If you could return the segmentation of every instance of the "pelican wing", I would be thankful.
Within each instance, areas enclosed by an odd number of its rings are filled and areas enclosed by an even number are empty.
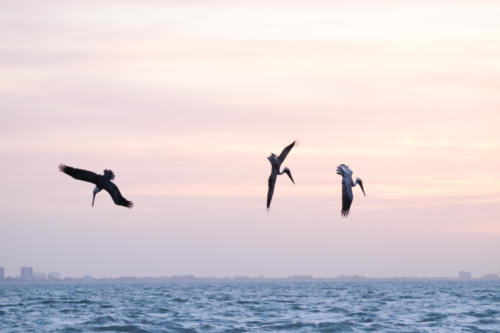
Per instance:
[[[267,204],[267,209],[271,208],[270,207],[271,202],[275,186],[277,175],[275,172],[272,172],[268,180],[268,185]]]
[[[124,206],[128,208],[132,208],[133,204],[134,203],[124,198],[116,185],[110,181],[107,181],[103,187],[104,191],[105,190],[109,193],[113,200],[116,205],[120,205]]]
[[[99,180],[99,175],[93,172],[81,169],[75,168],[62,164],[60,165],[59,166],[59,170],[64,173],[69,175],[74,178],[80,180],[96,184]]]
[[[279,154],[278,159],[282,162],[284,161],[288,154],[294,146],[296,142],[297,141],[295,141],[291,143],[291,144],[284,148],[280,155]]]
[[[342,216],[347,217],[349,213],[350,207],[352,203],[353,199],[352,187],[350,183],[345,178],[342,182],[342,207],[341,214]]]

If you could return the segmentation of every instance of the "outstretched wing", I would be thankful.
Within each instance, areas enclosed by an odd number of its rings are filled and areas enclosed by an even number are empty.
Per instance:
[[[352,203],[353,199],[352,186],[346,181],[342,181],[342,206],[341,215],[345,217],[347,217],[349,213],[350,207]]]
[[[100,176],[97,174],[93,172],[64,165],[65,164],[60,164],[59,166],[59,170],[64,173],[69,175],[74,178],[80,180],[96,184],[98,181]]]
[[[280,155],[279,154],[278,159],[282,162],[284,161],[288,154],[294,146],[296,142],[297,141],[295,141],[291,143],[291,144],[284,148]]]
[[[113,200],[116,205],[120,205],[124,206],[128,208],[132,208],[133,204],[134,203],[124,198],[116,185],[110,181],[106,182],[105,186],[103,186],[104,190],[105,190],[109,193]]]
[[[268,180],[268,185],[267,204],[267,209],[269,210],[273,194],[277,176],[278,175],[274,172],[272,172]]]

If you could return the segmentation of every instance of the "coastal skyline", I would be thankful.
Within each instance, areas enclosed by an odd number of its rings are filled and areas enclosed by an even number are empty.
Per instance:
[[[196,282],[212,280],[215,281],[236,281],[240,282],[249,281],[280,281],[284,280],[289,281],[321,281],[319,280],[346,281],[379,280],[450,280],[454,279],[463,280],[500,280],[500,276],[494,273],[490,273],[480,276],[475,276],[472,272],[460,270],[454,277],[449,276],[433,277],[433,278],[422,276],[402,276],[390,277],[390,276],[374,278],[355,274],[350,275],[326,276],[300,275],[295,275],[276,277],[268,277],[260,275],[205,276],[196,276],[191,274],[185,275],[157,276],[137,276],[129,275],[114,277],[99,276],[97,277],[87,274],[80,276],[62,276],[59,272],[55,271],[47,273],[38,271],[30,266],[24,266],[19,268],[19,275],[4,275],[4,268],[0,266],[0,282],[12,283],[13,282],[41,282],[45,281],[56,282],[66,282],[115,281],[162,282]]]
[[[0,74],[0,148],[3,155],[0,171],[0,263],[11,275],[22,263],[47,272],[59,269],[65,276],[179,275],[190,274],[201,276],[265,275],[272,277],[298,274],[324,276],[357,274],[369,276],[453,276],[462,269],[479,275],[500,272],[500,97],[497,92],[500,85],[500,4],[489,1],[323,2],[217,2],[211,7],[200,2],[114,1],[110,4],[47,1],[5,2],[0,17]],[[71,180],[56,169],[60,163],[100,172],[109,167],[116,175],[115,182],[135,205],[132,210],[116,208],[106,193],[100,194],[91,209],[92,186]],[[284,163],[292,169],[296,186],[279,178],[270,214],[265,209],[267,179],[270,169],[266,157],[297,138],[300,142]],[[337,164],[347,163],[364,182],[366,197],[355,196],[348,220],[341,218],[340,177],[335,174]]]

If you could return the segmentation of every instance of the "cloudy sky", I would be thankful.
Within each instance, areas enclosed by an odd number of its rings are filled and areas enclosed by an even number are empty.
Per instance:
[[[474,276],[500,272],[500,130],[500,4],[493,1],[220,1],[209,4],[205,1],[114,1],[3,1],[0,16],[0,186],[0,263],[9,275],[18,275],[19,266],[28,265],[41,272],[58,271],[64,276],[90,274],[95,276],[196,274],[200,276],[312,274],[316,276],[359,274],[370,276],[455,276],[458,270],[471,270]],[[99,172],[110,167],[123,194],[136,204],[132,210],[115,206],[105,192],[100,193],[91,209],[92,185],[71,179],[57,171],[59,162]],[[269,152],[277,153],[294,139],[301,141],[284,163],[293,171],[296,186],[283,176],[278,179],[271,211],[265,212]],[[346,163],[364,180],[366,197],[356,188],[351,214],[346,221],[340,215],[340,177],[334,173],[338,163]]]

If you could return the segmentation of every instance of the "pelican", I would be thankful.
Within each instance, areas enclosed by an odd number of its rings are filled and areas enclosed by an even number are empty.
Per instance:
[[[344,164],[340,164],[336,169],[336,173],[342,176],[342,205],[341,216],[347,217],[349,213],[350,207],[353,200],[353,196],[352,187],[359,185],[364,195],[365,193],[362,181],[359,177],[353,182],[352,177],[353,172],[351,170],[348,166]]]
[[[293,177],[292,177],[290,169],[286,167],[280,172],[281,165],[289,153],[296,143],[296,140],[286,147],[285,147],[279,156],[277,156],[273,153],[267,158],[271,164],[272,168],[268,181],[267,207],[267,210],[269,210],[272,198],[277,177],[277,175],[281,175],[286,173],[294,184],[295,184]]]
[[[132,208],[133,202],[129,201],[122,196],[118,188],[111,180],[113,180],[115,176],[112,170],[105,169],[103,175],[99,175],[93,172],[81,169],[75,168],[61,164],[59,166],[59,170],[64,173],[67,174],[76,179],[92,183],[96,185],[93,191],[92,208],[94,205],[95,195],[103,189],[109,193],[113,200],[116,205],[124,206],[128,208]]]

